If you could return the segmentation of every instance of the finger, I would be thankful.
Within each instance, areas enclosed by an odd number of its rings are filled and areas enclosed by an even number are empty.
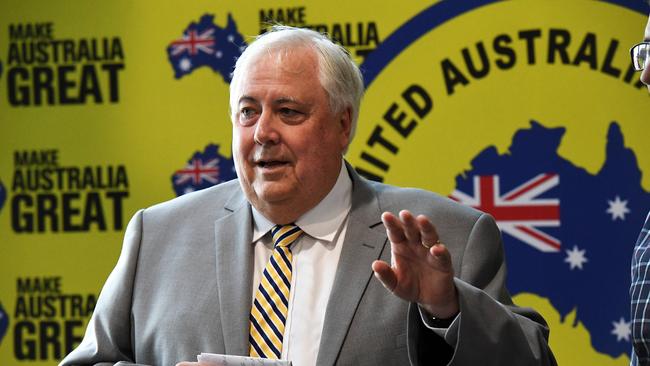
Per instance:
[[[406,237],[402,225],[401,221],[393,214],[389,212],[384,212],[381,218],[386,230],[389,239],[391,243],[396,244],[400,244],[406,242]]]
[[[420,231],[418,225],[414,216],[407,210],[402,210],[399,214],[400,219],[401,219],[407,241],[412,244],[421,245],[421,240]]]
[[[384,287],[393,292],[397,284],[397,277],[392,269],[387,263],[382,261],[377,260],[372,263],[372,269],[374,273],[375,277],[377,277]]]
[[[453,272],[452,260],[450,252],[444,244],[436,244],[428,251],[431,255],[428,262],[439,270],[446,272]]]
[[[439,238],[436,229],[427,216],[423,215],[418,215],[416,219],[417,224],[419,232],[421,236],[421,241],[429,246],[433,245],[438,242]]]

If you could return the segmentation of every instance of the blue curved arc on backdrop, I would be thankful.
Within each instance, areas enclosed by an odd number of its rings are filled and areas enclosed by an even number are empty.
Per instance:
[[[447,0],[442,0],[419,13],[396,30],[377,47],[360,66],[363,73],[366,90],[384,68],[399,54],[422,36],[438,26],[455,17],[471,10],[500,1],[501,0],[465,0],[461,1]],[[642,0],[602,0],[602,1],[621,6],[645,15],[648,9]]]

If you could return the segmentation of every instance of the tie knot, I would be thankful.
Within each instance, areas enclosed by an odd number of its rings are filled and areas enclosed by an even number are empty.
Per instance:
[[[276,225],[271,231],[273,237],[274,243],[274,247],[288,247],[301,235],[303,231],[297,226],[293,224],[288,224],[286,225]]]

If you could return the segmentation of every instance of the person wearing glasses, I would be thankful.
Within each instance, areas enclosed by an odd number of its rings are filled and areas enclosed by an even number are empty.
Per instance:
[[[631,267],[632,281],[630,290],[631,300],[632,331],[633,351],[631,357],[631,366],[650,365],[650,214],[649,212],[635,246]],[[636,70],[641,72],[640,80],[650,88],[650,17],[645,29],[644,41],[632,47],[631,51],[632,61]]]

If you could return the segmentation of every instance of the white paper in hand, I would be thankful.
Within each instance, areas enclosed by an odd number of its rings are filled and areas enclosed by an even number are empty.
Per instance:
[[[286,360],[266,359],[251,357],[227,355],[207,353],[202,353],[196,357],[200,365],[201,366],[292,366],[291,362]]]

